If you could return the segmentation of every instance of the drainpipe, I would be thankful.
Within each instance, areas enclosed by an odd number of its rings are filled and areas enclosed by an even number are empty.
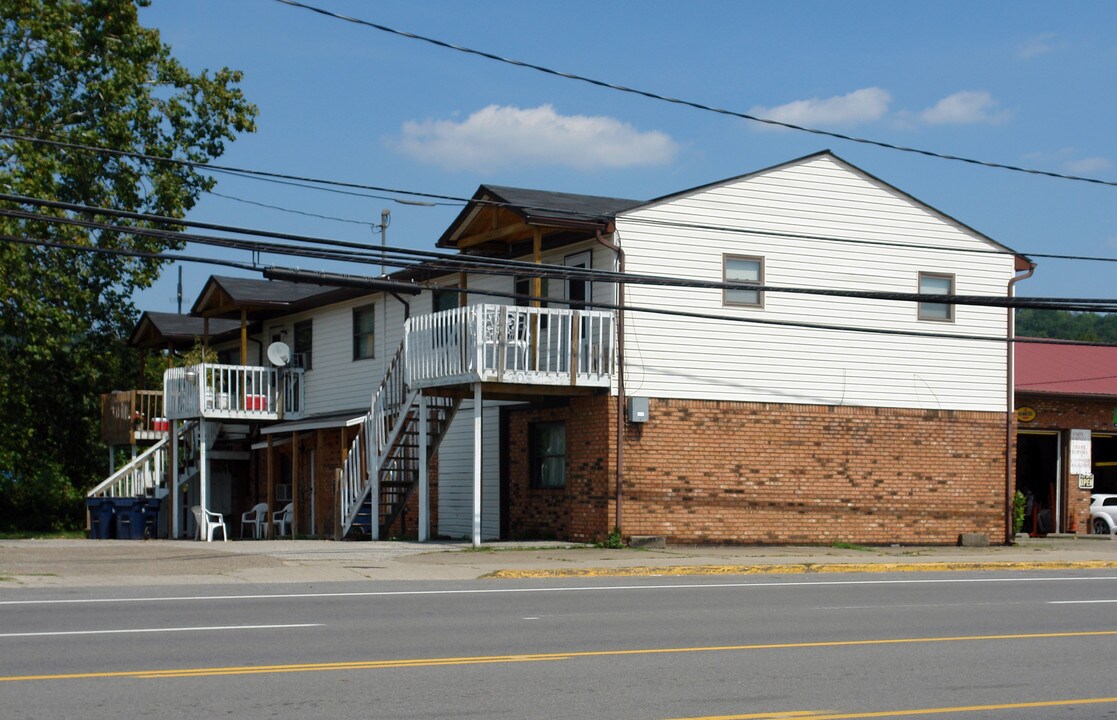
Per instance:
[[[616,433],[617,455],[615,470],[616,478],[615,496],[616,514],[616,531],[621,534],[622,522],[622,510],[624,461],[625,397],[624,370],[625,366],[624,341],[624,282],[617,282],[617,416]],[[616,253],[619,273],[623,275],[625,271],[625,255],[623,249],[614,241],[605,239],[600,230],[596,230],[596,238],[598,242]],[[616,232],[615,225],[611,223],[608,229],[615,237]]]
[[[1014,335],[1014,309],[1010,307],[1007,314],[1006,348],[1007,346],[1006,399],[1007,405],[1005,435],[1006,468],[1005,473],[1005,489],[1006,511],[1005,544],[1010,545],[1015,541],[1013,524],[1014,516],[1014,496],[1013,489],[1015,478],[1015,470],[1013,454],[1014,434],[1014,350],[1015,346]],[[1009,282],[1007,288],[1007,297],[1013,298],[1015,284],[1032,276],[1036,267],[1035,263],[1026,260],[1027,265],[1025,274],[1014,276]]]

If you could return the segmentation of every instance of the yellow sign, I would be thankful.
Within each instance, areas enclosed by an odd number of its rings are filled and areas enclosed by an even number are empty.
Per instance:
[[[1016,410],[1016,417],[1019,422],[1031,422],[1037,417],[1037,413],[1033,408],[1025,406],[1026,407],[1021,407]]]

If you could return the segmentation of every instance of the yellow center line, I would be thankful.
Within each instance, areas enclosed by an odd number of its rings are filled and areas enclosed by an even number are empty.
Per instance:
[[[201,677],[277,673],[340,671],[503,663],[536,662],[588,658],[667,654],[845,647],[934,643],[1096,637],[1117,635],[1117,630],[1067,632],[876,639],[715,646],[586,651],[553,653],[404,659],[225,667],[210,667],[31,675],[0,676],[0,682],[90,679],[107,678],[147,678]]]
[[[681,718],[673,720],[751,720],[763,718],[801,718],[805,720],[852,720],[872,718],[907,717],[914,716],[1022,709],[1117,703],[1117,697],[1101,697],[1012,703],[909,709],[843,713],[826,713],[826,711],[799,711],[783,713],[721,715]]]

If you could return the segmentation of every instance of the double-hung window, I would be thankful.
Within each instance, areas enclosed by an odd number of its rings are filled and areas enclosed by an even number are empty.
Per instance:
[[[529,460],[531,468],[530,481],[532,488],[565,488],[566,453],[565,448],[565,422],[553,422],[533,423],[529,425]]]
[[[918,276],[918,293],[922,295],[955,295],[955,276],[951,274],[920,272]],[[918,319],[921,320],[950,322],[954,320],[954,305],[945,303],[921,302],[918,305]]]
[[[294,342],[295,366],[309,371],[312,367],[313,325],[311,319],[295,323],[293,328]]]
[[[375,304],[371,304],[354,308],[352,317],[353,329],[353,360],[367,359],[375,357]]]
[[[764,262],[762,257],[725,255],[724,260],[723,278],[726,283],[749,284],[762,285],[764,281]],[[762,291],[758,289],[738,288],[726,288],[723,293],[723,304],[728,305],[762,307],[764,299]]]

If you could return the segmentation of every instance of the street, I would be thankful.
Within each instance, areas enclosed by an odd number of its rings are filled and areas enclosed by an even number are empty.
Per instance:
[[[1117,714],[1117,691],[1104,664],[1117,638],[1117,625],[1107,619],[1117,598],[1117,574],[1110,570],[1055,572],[926,573],[693,578],[597,578],[511,581],[342,583],[16,591],[0,588],[0,692],[6,718],[116,717],[565,718],[860,718],[865,717],[1094,718]]]

